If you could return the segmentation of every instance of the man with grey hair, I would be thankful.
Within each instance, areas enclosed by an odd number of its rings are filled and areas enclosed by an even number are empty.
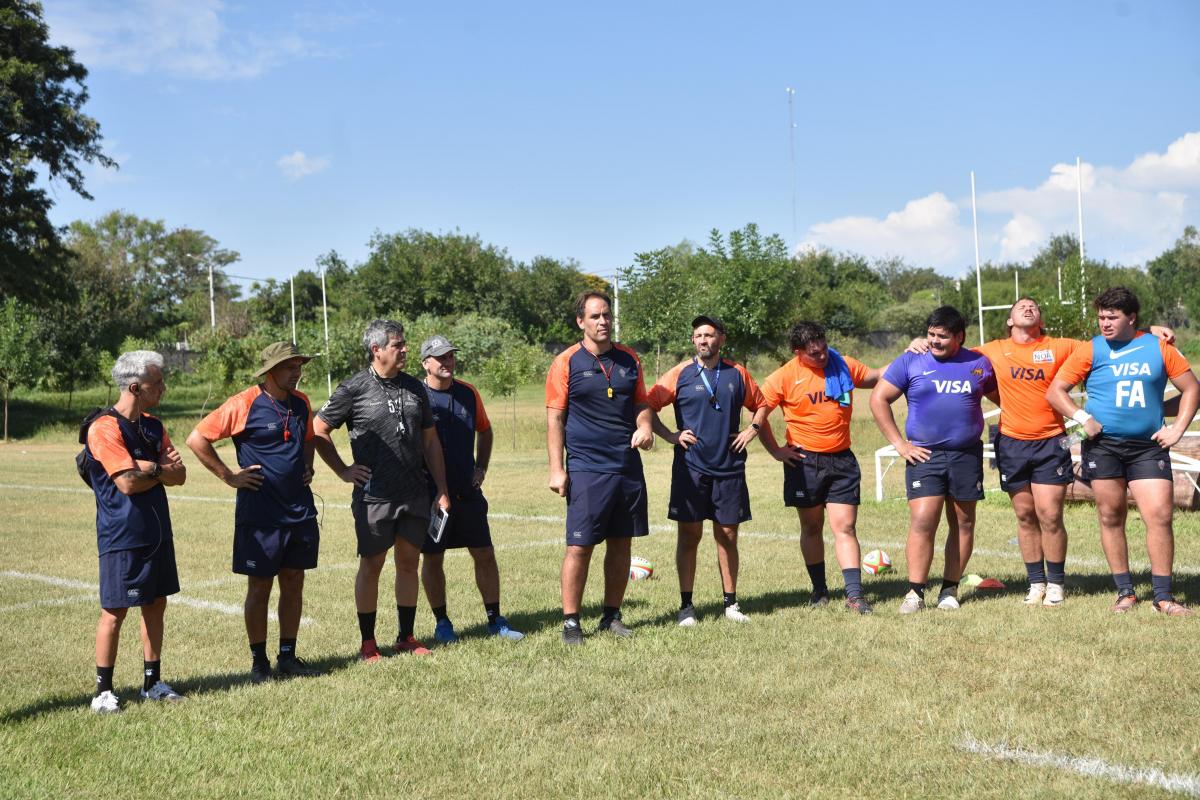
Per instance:
[[[402,371],[408,358],[403,324],[390,320],[373,320],[364,332],[362,343],[368,358],[368,367],[341,383],[318,413],[314,422],[316,449],[326,463],[342,480],[353,484],[352,507],[360,559],[354,590],[362,642],[358,658],[370,664],[383,657],[374,638],[379,578],[389,549],[395,548],[395,590],[399,627],[394,652],[424,655],[430,652],[413,634],[419,582],[420,549],[426,538],[431,510],[425,474],[426,467],[436,487],[436,505],[445,513],[450,509],[442,451],[427,396],[421,382]],[[346,465],[331,439],[332,430],[347,425],[354,463]]]
[[[165,391],[162,356],[149,350],[121,353],[112,370],[112,377],[121,394],[112,407],[89,415],[80,428],[80,442],[85,444],[80,471],[95,493],[101,612],[96,635],[96,691],[90,706],[97,713],[120,712],[120,701],[113,687],[113,674],[121,627],[129,607],[140,606],[144,667],[142,699],[173,702],[182,696],[160,677],[161,655],[166,597],[179,591],[168,502],[164,486],[183,485],[187,472],[161,421],[145,412],[157,406]]]

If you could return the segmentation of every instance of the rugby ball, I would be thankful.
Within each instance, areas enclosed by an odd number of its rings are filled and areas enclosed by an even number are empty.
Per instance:
[[[892,563],[890,558],[886,552],[880,549],[876,549],[868,552],[863,558],[862,570],[871,575],[879,575],[892,571]]]
[[[654,564],[647,559],[635,556],[631,558],[630,575],[630,579],[635,581],[644,580],[651,578],[654,572]]]

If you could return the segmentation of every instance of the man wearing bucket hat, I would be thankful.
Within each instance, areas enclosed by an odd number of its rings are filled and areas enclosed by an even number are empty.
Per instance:
[[[459,640],[447,612],[444,561],[445,550],[466,547],[472,558],[476,582],[485,608],[488,633],[515,642],[524,636],[511,627],[500,611],[500,590],[499,573],[488,521],[488,504],[480,488],[486,476],[493,443],[493,432],[479,393],[471,384],[455,379],[457,349],[444,336],[436,335],[425,340],[419,351],[425,374],[424,382],[444,458],[447,485],[454,510],[438,542],[428,535],[422,547],[422,580],[427,598],[436,619],[435,636],[438,642],[451,643]]]
[[[226,484],[237,490],[233,552],[233,573],[247,575],[248,585],[244,611],[252,658],[251,679],[258,683],[274,676],[266,651],[269,600],[275,578],[279,584],[279,650],[274,672],[280,676],[311,676],[320,674],[296,655],[296,639],[302,611],[305,571],[318,565],[319,529],[310,483],[314,450],[312,412],[308,398],[296,390],[304,364],[313,359],[288,342],[275,342],[261,351],[262,368],[253,375],[263,381],[231,397],[198,424],[186,441],[201,463]],[[238,468],[230,469],[212,445],[223,438],[233,438]]]

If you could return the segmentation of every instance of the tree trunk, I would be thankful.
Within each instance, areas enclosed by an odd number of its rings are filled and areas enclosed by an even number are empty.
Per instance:
[[[8,440],[9,391],[9,384],[5,382],[4,391],[4,408],[3,439],[6,443]]]
[[[517,449],[517,411],[516,394],[514,390],[512,397],[512,427],[513,447],[514,453]]]

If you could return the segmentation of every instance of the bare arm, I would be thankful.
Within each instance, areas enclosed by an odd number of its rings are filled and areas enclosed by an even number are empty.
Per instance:
[[[159,463],[161,470],[158,481],[164,485],[169,486],[183,485],[186,479],[186,469],[181,456],[173,445],[166,448],[160,458]]]
[[[881,379],[871,395],[870,406],[877,425],[887,440],[908,463],[915,463],[928,461],[930,453],[928,449],[914,445],[905,439],[895,422],[892,404],[903,395],[901,390],[885,379]]]
[[[651,411],[651,424],[653,432],[672,445],[681,445],[685,450],[697,441],[697,439],[693,431],[686,429],[676,432],[672,432],[661,420],[658,413]]]
[[[1173,446],[1180,440],[1195,416],[1200,399],[1200,384],[1193,372],[1189,370],[1172,379],[1172,383],[1180,392],[1176,419],[1174,424],[1170,426],[1165,426],[1151,437],[1163,447],[1168,448]]]
[[[187,438],[186,443],[201,463],[218,478],[232,488],[258,490],[262,484],[261,465],[251,465],[234,472],[222,460],[210,441],[205,438],[199,431],[194,429]]]
[[[331,435],[333,428],[318,415],[314,420],[314,446],[316,451],[331,470],[344,481],[362,487],[370,480],[371,469],[362,465],[346,465],[332,441]]]
[[[737,452],[743,452],[750,442],[759,435],[762,426],[769,412],[765,405],[760,405],[755,411],[751,418],[751,423],[734,438],[730,445],[730,450]]]
[[[645,450],[649,450],[653,447],[654,437],[651,418],[655,415],[647,404],[638,404],[636,408],[637,414],[636,423],[637,427],[631,438],[630,447]]]
[[[564,498],[567,493],[567,482],[568,478],[564,463],[565,431],[565,409],[547,408],[547,444],[549,459],[549,489]]]
[[[426,467],[434,481],[438,495],[435,501],[444,512],[450,510],[450,503],[446,481],[444,458],[442,446],[435,427],[431,426],[422,430],[422,443],[424,459]]]
[[[1045,397],[1053,409],[1066,418],[1072,419],[1082,411],[1074,402],[1068,393],[1072,386],[1061,379],[1055,378],[1048,389]],[[1099,435],[1103,429],[1101,423],[1093,417],[1089,416],[1081,425],[1088,436],[1093,438]]]
[[[477,432],[476,441],[476,465],[473,477],[473,485],[477,487],[481,486],[486,477],[494,442],[494,430],[489,427],[486,431]]]
[[[768,418],[765,414],[759,433],[759,439],[766,451],[776,460],[791,466],[798,466],[806,456],[800,449],[789,446],[779,446]]]

